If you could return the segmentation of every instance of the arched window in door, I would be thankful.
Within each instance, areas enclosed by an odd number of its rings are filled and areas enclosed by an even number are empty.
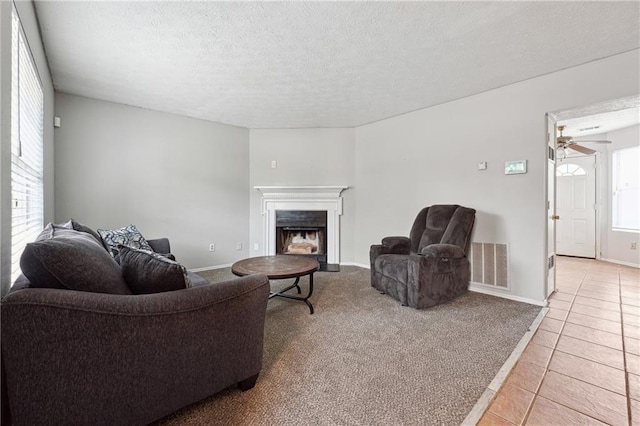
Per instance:
[[[575,176],[586,175],[586,171],[580,166],[575,164],[569,163],[564,164],[560,165],[556,168],[556,176],[560,177],[565,176]]]

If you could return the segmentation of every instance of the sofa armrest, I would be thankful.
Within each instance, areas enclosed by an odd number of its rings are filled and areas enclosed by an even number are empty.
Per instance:
[[[25,424],[147,424],[259,373],[262,366],[264,328],[269,282],[265,275],[252,275],[224,282],[168,292],[142,295],[116,295],[53,289],[27,289],[10,294],[3,299],[1,308],[2,360],[5,368],[8,399],[14,422]]]
[[[456,245],[448,244],[432,244],[427,246],[426,246],[421,250],[420,254],[427,257],[442,258],[450,258],[452,259],[465,257],[465,254],[462,248]]]
[[[163,254],[167,254],[171,253],[170,244],[168,238],[160,238],[156,239],[151,239],[147,240],[152,249],[157,253]]]

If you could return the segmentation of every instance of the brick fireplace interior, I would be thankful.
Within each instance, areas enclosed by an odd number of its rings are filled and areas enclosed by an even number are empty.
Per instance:
[[[320,270],[332,270],[338,265],[332,265],[328,269],[327,260],[327,211],[282,210],[276,210],[276,254],[284,254],[308,256],[316,259],[320,264]]]

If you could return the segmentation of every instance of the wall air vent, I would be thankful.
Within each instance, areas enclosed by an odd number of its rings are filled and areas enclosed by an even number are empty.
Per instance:
[[[504,289],[509,289],[508,244],[485,243],[473,242],[470,249],[469,258],[471,265],[471,281],[475,283],[487,285]]]

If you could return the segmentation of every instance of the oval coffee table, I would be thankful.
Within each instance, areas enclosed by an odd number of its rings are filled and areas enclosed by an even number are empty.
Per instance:
[[[276,292],[270,291],[269,299],[276,297],[281,297],[290,299],[303,301],[309,308],[311,314],[315,313],[312,304],[307,300],[311,297],[313,290],[313,273],[319,269],[319,263],[314,259],[307,257],[292,255],[274,255],[249,258],[238,261],[232,265],[232,273],[238,276],[242,276],[259,273],[264,274],[271,280],[275,280],[295,278],[295,282],[291,285],[282,290]],[[301,290],[298,284],[301,276],[309,275],[309,293],[305,296],[295,296],[284,293],[294,288],[296,289],[299,295]]]

